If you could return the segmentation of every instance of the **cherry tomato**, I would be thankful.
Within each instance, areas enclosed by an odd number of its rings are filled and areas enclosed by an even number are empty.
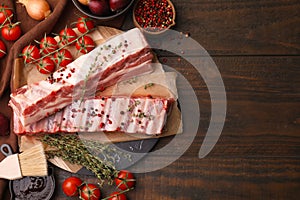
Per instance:
[[[95,44],[93,40],[90,36],[84,35],[86,36],[81,37],[76,43],[76,49],[80,52],[84,54],[88,53],[89,52],[95,48]]]
[[[36,46],[32,45],[27,45],[29,46],[24,47],[22,51],[22,55],[25,63],[35,62],[36,61],[40,58],[40,54],[39,50]]]
[[[90,30],[94,28],[95,27],[94,22],[89,18],[84,16],[79,18],[78,18],[76,26],[79,32],[80,31],[81,33],[85,33]]]
[[[69,50],[65,49],[63,49],[55,53],[54,58],[55,58],[55,62],[56,62],[58,66],[62,67],[66,67],[67,65],[73,61],[73,59],[72,55]]]
[[[83,185],[80,191],[80,198],[84,200],[99,200],[101,196],[101,192],[99,188],[94,184],[87,184]]]
[[[4,57],[6,54],[6,47],[3,41],[1,39],[0,42],[0,58]]]
[[[49,74],[55,71],[55,66],[56,66],[54,62],[51,58],[47,57],[43,58],[37,65],[37,68],[40,73],[45,74]]]
[[[72,41],[76,40],[77,36],[76,32],[73,29],[69,28],[66,27],[65,29],[61,30],[59,34],[60,40],[63,45],[65,45],[72,42]]]
[[[118,175],[115,179],[115,183],[117,187],[118,188],[122,190],[124,190],[134,187],[136,179],[135,181],[135,179],[132,173],[128,171],[124,170],[121,170],[118,174]]]
[[[110,194],[108,200],[127,200],[127,198],[125,194],[121,194],[120,192],[112,192],[114,193]]]
[[[40,43],[40,48],[43,52],[44,54],[48,54],[52,52],[53,52],[58,49],[58,45],[56,40],[52,37],[48,36],[47,38],[46,36],[40,41],[39,45]]]
[[[21,29],[19,25],[17,24],[19,23],[14,23],[16,24],[7,24],[1,29],[1,33],[3,38],[8,41],[14,41],[18,39],[21,35]]]
[[[9,7],[5,5],[1,5],[3,6],[0,6],[0,24],[4,24],[8,23],[12,20],[13,14],[13,13],[12,9],[8,8]]]
[[[83,182],[80,178],[73,176],[70,177],[64,180],[63,184],[62,185],[63,192],[68,196],[71,197],[77,196],[79,193],[79,189],[83,183]]]

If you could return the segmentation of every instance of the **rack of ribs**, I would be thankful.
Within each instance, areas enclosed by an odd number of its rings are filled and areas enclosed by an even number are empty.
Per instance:
[[[16,115],[14,115],[14,132],[20,135],[42,133],[53,133],[66,132],[70,133],[81,132],[111,132],[115,131],[129,133],[142,133],[150,135],[154,135],[161,134],[166,121],[167,115],[175,99],[173,99],[142,97],[95,97],[97,98],[87,99],[82,102],[78,99],[70,105],[58,112],[35,123],[25,126],[21,124]]]
[[[147,42],[140,30],[136,28],[116,36],[97,47],[89,53],[80,57],[68,65],[64,68],[59,69],[51,75],[45,80],[32,84],[23,86],[12,93],[9,104],[12,108],[15,116],[21,124],[25,127],[57,112],[69,105],[75,100],[88,98],[96,93],[96,91],[102,90],[109,86],[114,84],[119,81],[122,77],[130,72],[145,73],[151,72],[151,66],[146,64],[152,62],[153,55]]]

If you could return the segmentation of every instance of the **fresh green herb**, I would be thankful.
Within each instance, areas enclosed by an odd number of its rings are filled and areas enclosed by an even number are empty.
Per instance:
[[[134,103],[135,107],[141,104],[141,101],[137,100],[135,100],[135,105]]]
[[[111,46],[113,45],[103,45],[103,47],[100,47],[100,51],[97,52],[97,55],[93,61],[93,62],[90,67],[88,72],[85,77],[83,86],[81,98],[81,102],[83,101],[85,96],[86,96],[86,88],[88,84],[87,84],[91,76],[91,75],[95,73],[103,67],[105,63],[107,63],[112,59],[112,55],[117,54],[117,50],[121,48],[123,46],[122,41],[121,43],[114,47]],[[112,49],[109,55],[108,53],[107,56],[102,55],[102,52],[110,50],[111,49]],[[101,64],[96,64],[99,63]],[[95,85],[94,83],[93,85]]]
[[[120,155],[129,159],[130,161],[130,155],[123,152],[119,151],[110,145],[101,143],[96,141],[84,140],[73,134],[66,134],[64,135],[58,134],[54,135],[45,135],[39,139],[43,142],[43,143],[56,148],[55,150],[46,151],[47,158],[51,158],[58,157],[64,160],[74,164],[78,164],[83,166],[94,173],[99,180],[102,185],[106,180],[110,184],[112,184],[115,177],[117,176],[118,172],[114,165],[115,161],[115,155]]]
[[[145,85],[144,88],[145,90],[149,88],[154,86],[154,83],[149,83]]]
[[[137,77],[134,77],[126,81],[123,81],[122,83],[123,85],[128,84],[132,84],[137,83],[138,79]]]

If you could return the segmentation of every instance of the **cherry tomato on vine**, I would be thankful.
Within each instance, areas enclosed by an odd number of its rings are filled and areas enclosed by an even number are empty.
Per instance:
[[[118,176],[114,179],[115,181],[115,183],[117,187],[118,188],[122,190],[124,190],[134,187],[136,181],[133,174],[130,172],[126,170],[121,170],[118,174]]]
[[[127,200],[127,199],[126,195],[119,192],[114,192],[110,194],[108,200]]]
[[[52,37],[48,36],[46,38],[46,35],[43,39],[42,38],[40,42],[39,45],[40,43],[40,48],[43,52],[44,54],[48,54],[52,52],[53,52],[58,49],[58,45],[56,40]]]
[[[94,23],[91,18],[89,18],[85,16],[81,17],[79,17],[77,21],[76,26],[79,32],[80,31],[81,33],[85,33],[90,30],[94,28],[95,27]]]
[[[37,69],[40,73],[45,74],[49,74],[55,71],[55,68],[56,66],[54,62],[51,58],[47,57],[43,58],[37,65]]]
[[[60,40],[63,46],[64,45],[65,45],[74,41],[75,39],[76,41],[77,36],[76,32],[73,29],[69,28],[65,27],[67,28],[62,29],[59,34]]]
[[[99,200],[101,196],[101,192],[99,188],[98,189],[97,185],[93,184],[86,184],[82,186],[80,190],[80,198],[84,200]]]
[[[14,23],[16,24],[7,24],[1,29],[1,33],[3,38],[8,41],[14,41],[18,39],[21,35],[21,29],[19,25],[17,24],[19,23]]]
[[[57,63],[57,65],[61,67],[65,67],[70,63],[74,60],[73,59],[72,55],[69,50],[65,49],[63,49],[59,51],[54,54],[54,58],[56,63]]]
[[[93,39],[89,36],[86,35],[82,37],[76,42],[76,49],[80,52],[84,54],[88,53],[89,52],[95,48],[95,44]]]
[[[35,62],[36,61],[40,58],[40,54],[39,50],[36,46],[32,45],[27,45],[29,46],[24,47],[22,51],[22,52],[21,56],[22,54],[25,63]]]
[[[0,8],[0,24],[4,24],[8,23],[12,20],[13,14],[13,13],[12,9],[8,8],[9,7],[5,5],[1,5]]]
[[[0,58],[4,57],[6,54],[6,47],[3,41],[1,39],[0,42]]]
[[[79,190],[81,186],[83,183],[83,182],[80,178],[73,176],[70,177],[64,180],[63,185],[62,183],[62,187],[64,194],[70,197],[78,196],[79,192]]]

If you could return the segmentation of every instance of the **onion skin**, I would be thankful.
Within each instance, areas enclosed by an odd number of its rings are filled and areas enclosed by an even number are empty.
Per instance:
[[[113,12],[121,10],[127,6],[130,2],[129,0],[109,0],[109,3],[111,11],[113,11]]]
[[[80,3],[86,6],[88,6],[89,2],[89,0],[78,0]]]
[[[51,14],[51,9],[49,3],[45,0],[19,0],[18,2],[24,5],[29,16],[34,19],[38,21],[44,20],[46,18]]]
[[[109,15],[110,11],[110,10],[109,6],[108,1],[104,0],[90,0],[88,6],[91,12],[96,15],[100,16],[104,16]]]

